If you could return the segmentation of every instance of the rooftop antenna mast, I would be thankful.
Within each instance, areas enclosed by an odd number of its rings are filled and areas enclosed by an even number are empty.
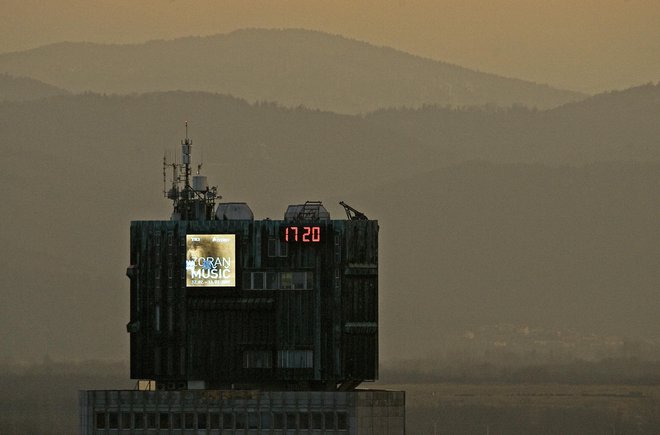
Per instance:
[[[178,186],[180,181],[180,176],[176,173],[180,172],[180,166],[176,161],[176,157],[172,158],[173,157],[165,150],[163,160],[163,174],[164,192],[164,196],[170,199],[175,200],[179,197],[179,190]],[[171,188],[167,191],[167,170],[168,166],[172,168]],[[174,162],[168,163],[168,155]]]
[[[192,140],[189,139],[188,134],[188,123],[189,122],[185,121],[185,127],[186,135],[185,140],[181,141],[182,147],[182,159],[184,174],[184,190],[186,199],[191,199],[190,194],[190,188],[191,190],[190,181],[191,170],[190,165],[190,159],[192,144]]]
[[[188,122],[185,120],[185,138],[181,142],[181,163],[177,162],[175,152],[174,163],[168,163],[166,154],[163,159],[164,190],[166,186],[166,173],[167,167],[172,167],[172,186],[170,190],[165,192],[165,196],[173,201],[174,209],[171,220],[214,220],[215,201],[221,198],[217,193],[217,186],[209,186],[206,176],[201,175],[202,162],[197,167],[196,175],[192,175],[191,155],[192,151],[192,142],[188,134]]]
[[[167,156],[166,152],[164,152],[163,159],[163,193],[164,197],[167,197],[167,188],[166,183],[167,181],[166,172],[168,164],[167,161]]]
[[[197,166],[197,169],[196,174],[199,175],[201,174],[201,170],[203,163],[204,153],[203,148],[200,148],[200,152],[201,156],[200,162]]]

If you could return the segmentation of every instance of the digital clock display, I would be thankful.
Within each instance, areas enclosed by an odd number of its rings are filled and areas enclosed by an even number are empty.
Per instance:
[[[322,232],[320,226],[306,225],[301,226],[286,226],[281,229],[281,240],[290,243],[320,243],[322,240]]]

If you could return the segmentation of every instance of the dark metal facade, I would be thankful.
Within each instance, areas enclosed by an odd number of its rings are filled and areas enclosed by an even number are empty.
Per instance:
[[[154,379],[162,390],[186,388],[190,382],[203,381],[203,388],[256,388],[270,390],[350,390],[365,380],[376,380],[378,373],[378,224],[375,220],[329,220],[312,222],[321,228],[322,240],[317,243],[285,243],[281,229],[292,222],[265,220],[231,220],[181,221],[134,221],[131,225],[131,264],[127,272],[130,279],[131,314],[128,328],[131,350],[131,378],[136,379]],[[236,287],[186,287],[186,234],[236,234]],[[303,282],[302,288],[293,289],[284,284],[293,277]]]

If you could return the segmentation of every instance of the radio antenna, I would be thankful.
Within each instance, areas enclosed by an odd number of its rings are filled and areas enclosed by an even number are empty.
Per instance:
[[[163,160],[163,194],[165,198],[167,196],[166,179],[167,160],[167,156],[166,151],[164,151]]]
[[[200,147],[200,151],[201,157],[200,162],[197,166],[197,170],[195,174],[200,175],[201,169],[203,165],[204,149],[203,147]]]
[[[185,121],[185,126],[186,136],[184,141],[182,141],[182,160],[184,172],[184,182],[185,180],[184,190],[187,191],[190,189],[190,181],[191,169],[190,167],[192,142],[188,136],[188,123],[189,122]],[[186,199],[192,199],[191,197]]]
[[[172,216],[172,220],[214,220],[215,201],[221,198],[217,193],[217,187],[208,186],[207,177],[200,174],[203,163],[203,149],[202,153],[202,160],[197,166],[196,174],[192,174],[192,141],[189,136],[188,124],[185,120],[185,139],[181,140],[181,162],[178,161],[178,153],[174,152],[172,164],[166,153],[163,159],[164,189],[166,189],[166,171],[167,167],[172,167],[172,187],[169,191],[165,190],[166,196],[173,201],[174,209]]]

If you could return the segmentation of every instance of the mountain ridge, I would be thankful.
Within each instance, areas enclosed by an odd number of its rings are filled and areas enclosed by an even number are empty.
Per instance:
[[[59,349],[56,358],[67,354],[106,358],[126,346],[125,319],[115,313],[128,313],[127,302],[116,290],[127,286],[122,272],[128,263],[128,225],[131,220],[167,219],[172,208],[163,196],[162,159],[164,148],[177,153],[185,119],[189,121],[195,159],[203,153],[205,173],[227,201],[247,201],[257,217],[281,218],[288,204],[322,199],[333,216],[343,216],[343,209],[327,199],[344,200],[380,223],[383,328],[382,355],[424,355],[407,337],[503,320],[615,330],[629,335],[660,334],[655,317],[660,302],[653,296],[660,283],[656,265],[660,254],[655,235],[659,233],[660,151],[656,145],[660,127],[653,119],[660,112],[652,99],[638,106],[651,115],[641,123],[624,116],[612,129],[623,131],[636,146],[634,153],[607,129],[599,111],[569,118],[582,131],[579,137],[571,132],[565,118],[548,111],[478,109],[411,113],[392,111],[383,119],[249,102],[236,97],[198,92],[172,92],[134,95],[66,95],[33,101],[0,103],[0,133],[8,145],[0,180],[5,188],[6,213],[0,258],[13,273],[0,276],[0,288],[7,289],[0,305],[0,328],[14,332],[0,338],[2,348],[27,359],[46,347]],[[635,107],[633,95],[647,92],[633,90],[607,102],[622,114]],[[100,330],[112,331],[103,340],[82,331]],[[614,162],[610,149],[620,150],[616,157],[637,162]],[[579,315],[596,306],[599,316]],[[583,152],[583,162],[573,159],[574,152]],[[52,317],[54,306],[61,315]]]
[[[25,101],[38,99],[68,94],[68,91],[32,78],[16,76],[0,73],[0,101]]]
[[[426,104],[477,105],[481,104],[512,105],[518,104],[545,108],[584,98],[584,94],[556,89],[549,86],[472,70],[438,60],[425,58],[391,48],[321,32],[299,29],[244,29],[210,36],[194,36],[165,40],[154,40],[136,44],[102,44],[83,42],[61,42],[21,52],[0,54],[0,71],[33,77],[76,92],[89,90],[98,92],[119,93],[177,90],[194,90],[227,93],[252,101],[275,101],[288,106],[300,105],[343,113],[367,112],[382,107],[415,106]]]

